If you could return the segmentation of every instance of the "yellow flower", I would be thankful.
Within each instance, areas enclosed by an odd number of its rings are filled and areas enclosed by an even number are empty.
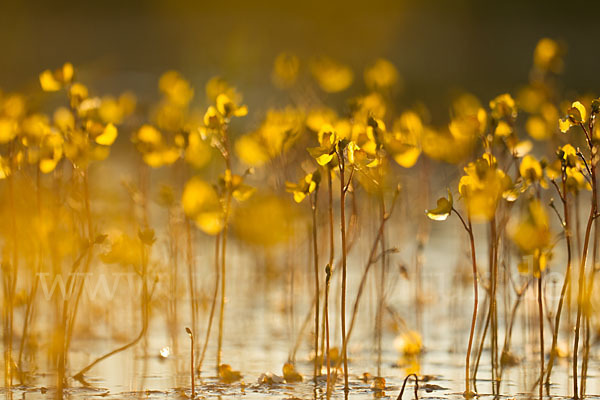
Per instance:
[[[194,96],[194,91],[189,82],[183,78],[179,72],[171,70],[164,73],[159,80],[159,90],[167,96],[168,100],[179,106],[187,106]]]
[[[541,163],[534,157],[530,155],[526,155],[522,160],[519,169],[520,174],[527,183],[540,182],[544,188],[548,186],[543,179],[543,169]]]
[[[499,120],[504,119],[510,121],[515,119],[517,115],[517,110],[516,105],[514,100],[510,94],[505,93],[491,100],[489,105],[491,110],[492,116],[495,120]]]
[[[549,226],[549,218],[540,201],[536,199],[529,200],[528,207],[518,223],[510,227],[511,235],[512,239],[523,254],[532,256],[531,260],[532,264],[522,263],[519,268],[521,273],[533,273],[534,276],[539,277],[542,271],[546,268],[548,255],[551,245],[551,232]]]
[[[235,215],[232,219],[233,227],[236,237],[254,246],[269,247],[284,243],[293,235],[294,231],[293,225],[288,222],[293,221],[299,217],[298,212],[299,207],[295,207],[288,201],[279,196],[257,192],[254,196],[234,209]]]
[[[489,220],[494,217],[499,200],[502,199],[503,193],[511,187],[511,180],[504,172],[496,167],[496,163],[494,158],[486,154],[482,158],[470,163],[464,169],[466,173],[459,181],[459,192],[464,198],[466,202],[468,213],[473,217]]]
[[[134,94],[130,92],[125,92],[117,99],[111,96],[106,96],[101,99],[101,103],[98,112],[101,119],[106,123],[112,123],[119,124],[123,122],[124,118],[132,113],[135,109],[137,100]]]
[[[364,79],[367,86],[370,90],[389,89],[399,84],[399,73],[393,64],[386,59],[380,58],[375,61],[374,64],[367,68],[364,73]]]
[[[346,155],[349,163],[357,169],[361,169],[365,167],[371,168],[375,167],[379,164],[379,160],[359,146],[356,142],[350,141],[346,147]]]
[[[300,64],[298,57],[292,53],[282,52],[275,59],[273,68],[272,77],[273,83],[278,87],[283,89],[291,87],[296,82],[298,75]]]
[[[216,107],[212,106],[209,106],[203,118],[204,123],[207,128],[212,129],[219,129],[223,123],[222,115],[217,111]]]
[[[313,156],[319,165],[326,165],[331,162],[334,158],[336,148],[338,141],[338,137],[337,133],[331,125],[325,124],[321,129],[318,134],[318,138],[320,146],[319,147],[309,148],[307,149],[309,153]]]
[[[421,353],[423,349],[422,339],[420,334],[415,331],[408,331],[395,338],[394,342],[394,346],[403,356],[407,357],[411,356],[415,356]]]
[[[193,219],[198,227],[207,234],[214,235],[218,234],[224,228],[224,212],[218,195],[213,186],[197,177],[193,177],[185,185],[182,197],[182,204],[185,214],[189,217]]]
[[[192,131],[188,136],[188,143],[187,147],[185,151],[185,160],[191,165],[196,168],[201,168],[208,164],[211,158],[211,148],[202,138],[198,131]]]
[[[241,95],[237,92],[235,88],[229,85],[227,81],[221,77],[215,76],[210,79],[206,84],[205,89],[207,98],[211,102],[215,102],[217,98],[220,94],[225,94],[236,103],[241,101]]]
[[[350,68],[335,61],[329,58],[323,57],[313,60],[310,66],[312,74],[323,91],[330,93],[340,92],[348,88],[351,84],[354,78],[354,74]]]
[[[143,159],[146,164],[154,168],[158,168],[163,166],[172,164],[179,159],[182,153],[181,146],[166,143],[160,131],[150,125],[143,125],[134,135],[132,139],[135,142],[138,149],[142,154]]]
[[[143,125],[138,131],[136,137],[138,141],[145,143],[154,145],[159,144],[162,140],[161,133],[157,129],[150,125]]]
[[[18,124],[15,120],[7,118],[0,118],[0,144],[7,143],[16,137],[18,132]]]
[[[583,104],[578,101],[576,101],[572,103],[572,105],[567,111],[567,117],[559,120],[559,127],[561,132],[565,133],[573,126],[579,125],[585,123],[587,119],[587,112]]]
[[[393,133],[385,136],[386,140],[385,147],[387,151],[398,164],[405,168],[409,168],[415,165],[421,153],[421,140],[424,132],[424,128],[420,118],[414,111],[407,111],[402,114],[394,124]]]
[[[442,221],[446,220],[451,213],[453,206],[453,197],[451,192],[448,188],[448,198],[442,197],[437,200],[436,208],[432,209],[426,210],[427,217],[433,220],[438,221]]]
[[[241,117],[247,115],[248,111],[246,105],[239,106],[231,99],[227,95],[222,93],[223,94],[218,95],[216,101],[216,107],[218,111],[225,119],[229,119],[233,116]]]
[[[563,67],[562,54],[561,48],[557,42],[548,38],[542,38],[536,46],[534,53],[534,62],[535,66],[544,71],[550,71],[556,73],[561,72]]]
[[[48,173],[54,170],[61,159],[63,155],[63,148],[64,140],[60,134],[52,132],[43,137],[40,147],[39,169],[43,173]]]
[[[48,70],[43,71],[39,76],[39,79],[42,90],[50,92],[59,90],[66,85],[70,83],[73,77],[74,73],[74,69],[72,64],[67,62],[61,68],[54,71]]]
[[[118,133],[117,128],[110,122],[104,129],[102,133],[95,138],[96,143],[102,145],[109,146],[113,144],[117,137]]]
[[[291,148],[300,135],[298,134],[302,131],[304,119],[304,113],[300,110],[288,107],[282,110],[268,110],[266,117],[257,131],[242,136],[235,142],[235,149],[237,154],[243,162],[249,165],[256,166],[261,165],[279,156]]]
[[[286,191],[292,193],[294,198],[294,201],[298,203],[302,202],[305,198],[316,190],[320,182],[321,178],[319,171],[314,171],[316,172],[308,174],[304,177],[296,184],[290,182],[286,182]]]

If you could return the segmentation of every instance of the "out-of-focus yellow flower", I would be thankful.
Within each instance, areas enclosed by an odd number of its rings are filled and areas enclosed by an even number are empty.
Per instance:
[[[70,105],[72,109],[78,110],[80,115],[84,115],[88,110],[90,108],[95,108],[100,103],[93,100],[87,103],[92,107],[80,107],[83,105],[84,101],[88,99],[89,95],[89,91],[87,87],[80,83],[76,82],[71,84],[68,90],[68,96],[70,101]]]
[[[386,140],[385,147],[387,151],[396,162],[401,166],[405,168],[409,168],[415,165],[421,153],[421,140],[424,132],[424,128],[421,119],[418,114],[412,111],[407,111],[402,114],[395,122],[393,126],[393,133],[390,135],[386,135]]]
[[[65,63],[61,68],[54,71],[48,70],[43,71],[39,76],[39,79],[42,90],[49,92],[56,91],[60,90],[61,88],[70,83],[73,78],[74,73],[74,69],[72,63]]]
[[[258,193],[246,202],[239,205],[234,210],[233,227],[236,237],[251,245],[266,247],[274,246],[281,243],[285,243],[290,238],[293,233],[294,221],[299,217],[298,213],[299,207],[293,207],[289,200],[285,200],[278,196],[258,192]]]
[[[459,191],[465,200],[468,212],[472,217],[487,220],[491,220],[494,216],[499,202],[502,198],[504,192],[511,187],[511,179],[501,169],[496,168],[496,160],[491,156],[486,154],[481,158],[468,164],[464,169],[466,173],[459,181]]]
[[[552,135],[556,132],[556,121],[559,117],[557,108],[550,103],[545,103],[540,106],[538,115],[534,115],[529,117],[526,123],[526,131],[531,137],[537,140],[546,140],[552,137]]]
[[[524,214],[518,223],[510,228],[512,239],[523,254],[533,256],[532,265],[533,269],[529,268],[527,272],[539,277],[541,272],[545,269],[547,262],[547,257],[551,243],[551,233],[549,225],[549,218],[540,201],[536,199],[531,199]],[[524,265],[521,265],[520,270],[523,274]]]
[[[296,82],[298,75],[300,66],[300,62],[297,56],[288,52],[283,52],[278,54],[274,62],[272,76],[273,83],[278,87],[283,89],[291,87]]]
[[[354,75],[350,68],[331,59],[326,57],[321,57],[312,61],[310,65],[311,72],[321,89],[326,92],[331,93],[340,92],[348,88],[353,83]]]
[[[18,122],[12,119],[6,118],[0,118],[0,143],[7,143],[14,139],[17,135],[18,131]]]
[[[509,121],[511,121],[515,119],[517,115],[517,111],[516,104],[514,100],[510,94],[505,93],[498,96],[492,100],[491,100],[489,105],[491,110],[491,114],[494,119],[498,121],[502,119]]]
[[[419,333],[411,330],[396,337],[394,341],[394,346],[396,350],[406,357],[411,356],[415,356],[421,353],[423,349],[422,339]]]
[[[324,107],[322,108],[316,108],[309,111],[306,118],[306,124],[308,128],[316,132],[318,132],[324,125],[328,125],[333,126],[338,119],[337,113],[333,110],[329,108]]]
[[[104,128],[102,133],[95,138],[96,143],[102,145],[109,146],[113,144],[116,139],[118,135],[118,131],[114,124],[110,123]]]
[[[21,126],[22,131],[25,136],[30,139],[38,140],[46,134],[50,129],[50,124],[49,119],[46,115],[40,114],[33,114],[28,116],[22,121]]]
[[[243,202],[247,200],[254,194],[256,190],[252,187],[244,183],[244,177],[233,173],[227,169],[224,174],[219,177],[219,182],[224,193],[227,189],[231,190],[232,196],[239,202]]]
[[[223,120],[221,115],[214,106],[209,106],[207,110],[204,115],[203,120],[206,128],[211,129],[219,129],[223,123]]]
[[[167,96],[170,101],[179,106],[187,106],[194,96],[194,91],[189,82],[183,78],[179,72],[172,70],[164,73],[159,80],[159,90]]]
[[[358,97],[352,100],[351,104],[353,109],[353,119],[356,121],[367,121],[371,117],[378,119],[382,119],[385,117],[387,109],[385,100],[381,94],[377,92],[372,92],[366,95]]]
[[[219,76],[215,76],[207,82],[205,87],[206,95],[209,101],[214,103],[220,94],[225,94],[236,103],[238,103],[242,101],[241,95],[237,92],[235,88],[231,86],[226,80]]]
[[[308,196],[316,190],[320,182],[321,178],[319,171],[315,171],[314,173],[310,173],[306,175],[296,183],[286,182],[286,191],[293,194],[294,200],[295,202],[300,203]]]
[[[53,115],[53,121],[55,125],[61,132],[66,133],[73,131],[75,127],[75,117],[71,111],[65,107],[60,107],[56,109]]]
[[[136,137],[140,142],[154,145],[160,143],[162,139],[161,133],[157,129],[150,125],[143,125],[138,131]]]
[[[117,99],[111,96],[106,96],[101,99],[100,107],[98,111],[99,115],[103,122],[108,123],[121,124],[125,117],[133,113],[135,109],[137,100],[134,94],[130,92],[125,92]]]
[[[4,117],[17,120],[22,118],[26,112],[26,106],[25,99],[22,95],[18,94],[10,94],[2,98],[0,96],[0,114],[3,114]]]
[[[264,120],[256,131],[242,136],[235,142],[235,149],[238,156],[244,163],[253,166],[257,166],[262,165],[287,151],[294,144],[300,133],[303,127],[304,119],[304,113],[297,109],[288,107],[281,110],[269,110]]]
[[[563,66],[562,54],[563,52],[559,44],[555,41],[549,38],[542,38],[537,44],[534,53],[534,65],[543,71],[548,71],[556,73],[562,72]]]
[[[547,182],[542,178],[544,177],[542,165],[534,156],[530,155],[526,155],[522,160],[519,169],[520,174],[526,183],[531,184],[535,182],[539,182],[543,188],[547,188]]]
[[[309,153],[313,156],[319,165],[326,165],[331,162],[334,158],[335,153],[337,144],[339,139],[337,133],[331,125],[324,125],[318,133],[318,137],[320,146],[319,147],[309,148],[307,149]]]
[[[144,125],[133,135],[132,139],[138,149],[142,154],[143,159],[146,164],[154,168],[172,164],[180,158],[182,151],[180,146],[169,144],[164,140],[160,131],[150,125]]]
[[[54,170],[61,159],[63,155],[63,146],[64,142],[62,136],[57,133],[50,133],[42,139],[40,147],[39,168],[42,173],[48,173]]]
[[[508,123],[504,121],[500,121],[497,125],[494,133],[496,136],[505,137],[509,136],[513,133],[513,129]]]
[[[213,186],[197,177],[193,177],[185,185],[182,197],[182,206],[186,215],[195,221],[196,225],[207,234],[214,235],[218,234],[224,228],[224,212],[218,195]]]
[[[459,117],[476,116],[480,110],[483,110],[480,100],[474,95],[470,93],[461,93],[454,98],[452,102],[452,115],[455,117]]]
[[[211,158],[211,149],[210,145],[203,140],[200,133],[197,131],[192,131],[188,136],[188,142],[187,146],[185,150],[185,160],[191,165],[196,168],[201,168],[208,164]]]
[[[247,115],[248,111],[247,107],[245,105],[239,106],[228,96],[222,93],[223,94],[218,95],[216,101],[216,106],[217,110],[223,118],[228,119],[233,116],[240,117]]]
[[[381,58],[375,61],[372,65],[365,69],[364,78],[366,86],[371,90],[384,90],[392,88],[399,84],[400,76],[395,66],[388,60]]]

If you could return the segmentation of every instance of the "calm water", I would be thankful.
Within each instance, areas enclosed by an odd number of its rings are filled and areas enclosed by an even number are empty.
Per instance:
[[[266,371],[281,375],[281,367],[287,360],[310,305],[312,286],[301,276],[281,275],[273,280],[265,278],[263,263],[234,249],[229,263],[223,361],[243,373],[243,380],[231,385],[219,383],[215,375],[216,317],[203,369],[203,378],[195,387],[200,397],[305,398],[324,397],[325,380],[316,387],[312,381],[311,336],[306,333],[296,356],[297,369],[306,376],[303,383],[264,385],[257,384],[258,377]],[[421,275],[421,307],[415,305],[416,291],[414,265],[416,255],[413,245],[402,247],[403,239],[390,234],[390,246],[400,246],[401,253],[391,256],[387,303],[409,328],[422,332],[424,350],[419,359],[419,372],[427,381],[421,383],[420,398],[461,398],[464,390],[464,358],[472,309],[472,291],[467,260],[462,257],[464,247],[453,223],[435,226],[425,252]],[[102,362],[86,374],[87,386],[72,380],[68,394],[71,399],[102,398],[182,398],[189,393],[189,340],[185,332],[188,298],[183,295],[179,300],[181,320],[176,344],[170,339],[169,323],[160,311],[167,300],[161,282],[153,300],[154,310],[147,340]],[[361,381],[363,373],[377,374],[374,336],[376,287],[374,279],[369,279],[349,348],[351,383],[350,398],[397,397],[407,370],[401,354],[394,344],[397,335],[387,328],[383,337],[382,373],[387,383],[385,393],[372,390],[370,382]],[[139,332],[139,307],[128,293],[132,288],[122,284],[115,294],[119,306],[109,310],[100,303],[101,314],[94,314],[93,307],[86,307],[79,321],[92,327],[89,332],[76,334],[69,360],[73,369],[86,365],[96,357],[130,340]],[[505,397],[526,398],[539,373],[538,333],[536,325],[537,309],[534,290],[525,293],[513,334],[512,353],[522,360],[519,364],[505,371],[501,390]],[[212,267],[208,255],[198,255],[197,261],[204,273],[197,276],[201,302],[198,341],[203,343],[213,283]],[[12,393],[15,399],[53,398],[55,376],[37,374],[29,386],[16,386]],[[567,360],[559,360],[555,366],[551,394],[569,395],[571,387]],[[489,354],[487,348],[482,357],[477,388],[481,397],[491,397]],[[349,311],[353,303],[363,264],[356,255],[350,263]],[[591,395],[600,392],[597,351],[593,348],[587,392]],[[337,305],[331,301],[331,331],[333,344],[339,341],[339,318],[334,315]],[[504,314],[507,304],[499,304],[501,348],[505,327]],[[552,295],[557,287],[549,282],[546,287],[547,305],[555,307]],[[186,279],[181,266],[180,292],[187,293]],[[339,381],[333,398],[343,398],[343,382]],[[168,358],[159,357],[160,350],[167,346],[171,349]],[[413,398],[412,379],[405,393],[405,398]],[[410,279],[400,277],[399,269],[404,264]],[[104,318],[108,321],[109,330],[96,323]],[[551,341],[551,333],[546,329],[546,349]],[[331,298],[335,299],[338,290],[335,284],[331,290]],[[389,327],[394,322],[388,313],[385,326]],[[290,289],[290,279],[295,279],[294,293]],[[308,334],[314,321],[311,316],[307,329]],[[307,257],[304,250],[296,250],[301,257]],[[292,318],[289,306],[292,300],[294,309]],[[39,370],[46,370],[42,361]],[[455,249],[445,253],[440,249]],[[355,253],[362,254],[358,246]]]

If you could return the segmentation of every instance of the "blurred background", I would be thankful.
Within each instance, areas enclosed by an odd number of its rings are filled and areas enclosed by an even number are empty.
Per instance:
[[[197,87],[202,87],[211,76],[222,75],[240,89],[250,105],[254,96],[263,100],[278,94],[271,84],[269,71],[277,54],[283,51],[296,52],[305,63],[312,56],[327,55],[360,71],[377,57],[386,57],[398,67],[404,81],[403,98],[407,102],[422,101],[446,118],[449,99],[456,90],[468,90],[485,101],[526,81],[532,61],[532,52],[539,38],[550,37],[562,43],[567,51],[563,80],[565,86],[579,92],[597,89],[600,79],[595,62],[597,56],[595,27],[599,5],[594,1],[517,1],[486,2],[477,0],[319,1],[299,1],[295,2],[230,0],[226,2],[187,1],[110,1],[2,1],[0,7],[0,86],[4,91],[38,89],[37,75],[45,68],[56,68],[67,60],[75,64],[84,80],[100,93],[131,89],[140,95],[157,96],[156,83],[161,73],[168,69],[177,69]],[[361,79],[356,79],[350,90],[360,91]]]

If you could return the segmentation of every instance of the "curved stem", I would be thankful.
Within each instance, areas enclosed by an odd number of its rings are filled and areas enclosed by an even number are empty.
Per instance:
[[[473,277],[474,293],[474,304],[467,351],[466,357],[465,378],[466,388],[465,397],[472,397],[473,394],[470,389],[470,361],[475,328],[477,317],[479,297],[478,296],[478,275],[475,248],[475,244],[471,222],[469,218],[468,225],[468,229],[466,224],[466,226],[469,237],[471,252]]]

